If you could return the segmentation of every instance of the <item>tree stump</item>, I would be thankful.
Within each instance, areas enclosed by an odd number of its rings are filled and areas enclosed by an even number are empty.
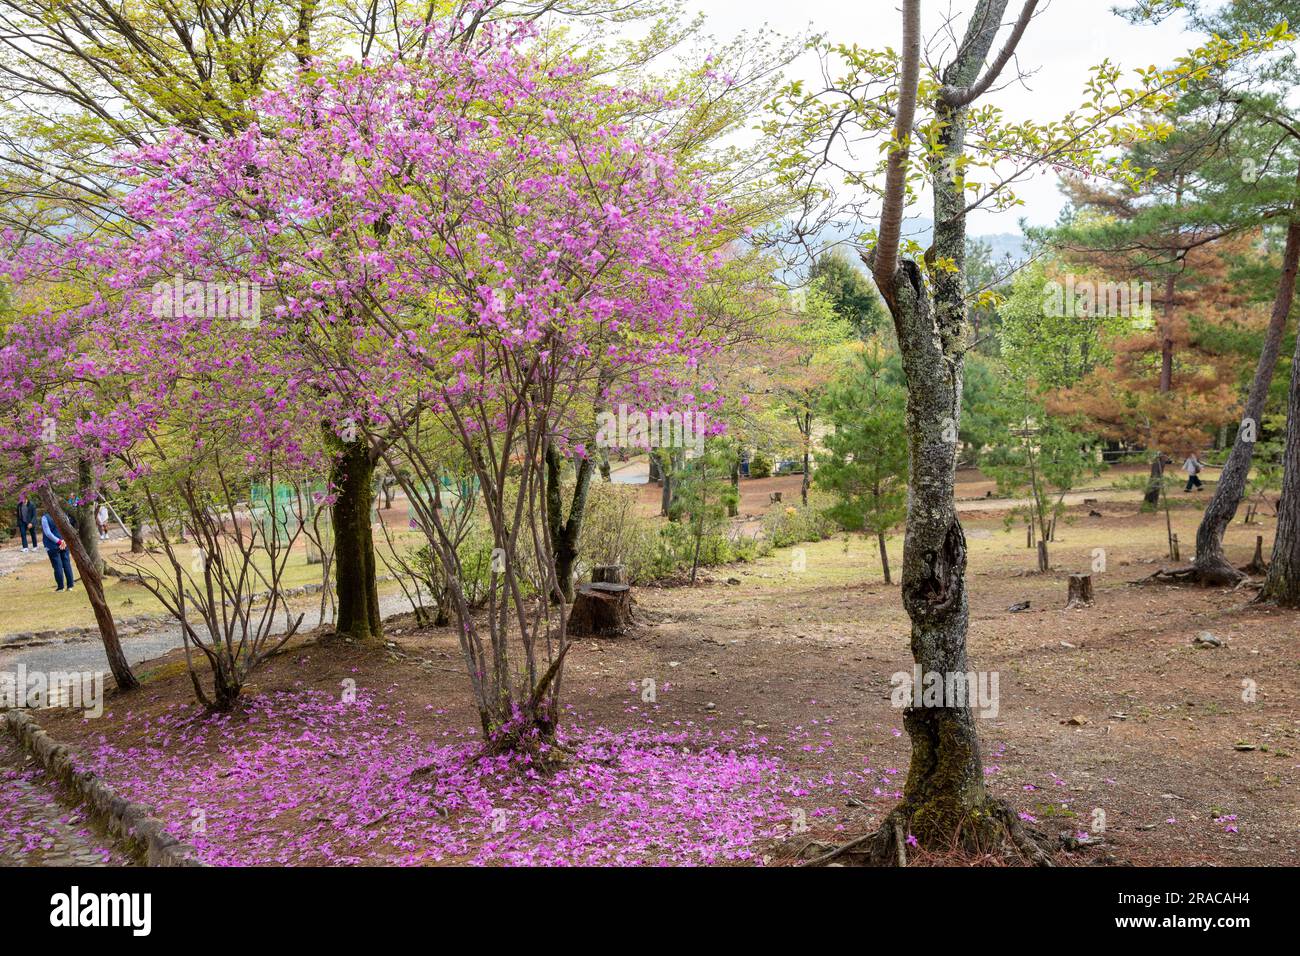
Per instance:
[[[1254,555],[1250,563],[1241,569],[1247,574],[1258,575],[1266,574],[1268,570],[1268,565],[1263,555],[1263,535],[1257,535]]]
[[[1068,595],[1067,608],[1084,607],[1091,605],[1093,598],[1092,575],[1078,574],[1070,574],[1068,581]]]
[[[617,636],[626,632],[632,624],[632,592],[630,586],[624,583],[608,583],[598,582],[580,586],[570,612],[567,628],[568,637],[607,636]]]
[[[782,502],[782,492],[779,491],[770,493],[769,498],[769,504],[778,504]]]
[[[627,584],[626,567],[621,565],[597,565],[592,568],[592,583]]]

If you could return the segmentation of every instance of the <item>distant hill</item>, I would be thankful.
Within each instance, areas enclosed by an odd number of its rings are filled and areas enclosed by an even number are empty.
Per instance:
[[[1027,257],[1025,238],[1017,233],[996,233],[981,235],[970,235],[969,239],[983,241],[990,246],[995,260],[1008,256],[1017,263]],[[846,243],[854,236],[868,230],[869,226],[858,227],[839,225],[824,228],[807,244],[814,248],[824,248],[831,245]],[[905,238],[913,239],[923,246],[928,246],[931,240],[933,220],[919,217],[905,220],[903,232]],[[806,275],[806,262],[793,268],[782,270],[782,279],[791,284],[798,284]],[[857,255],[850,255],[851,260],[857,265]]]

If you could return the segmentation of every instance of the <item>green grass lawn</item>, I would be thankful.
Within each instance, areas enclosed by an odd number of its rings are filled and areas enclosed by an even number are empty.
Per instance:
[[[25,559],[14,572],[0,576],[0,634],[5,634],[73,628],[92,628],[97,624],[78,575],[78,587],[70,592],[56,592],[52,568],[43,550],[20,556]],[[166,612],[162,605],[143,585],[107,575],[104,580],[106,599],[115,617],[120,620],[142,616],[164,616]],[[284,573],[284,586],[290,589],[321,582],[321,565],[307,563],[305,548],[298,546],[291,555]],[[110,565],[126,575],[134,571],[122,558],[129,557],[129,544],[124,538],[101,543],[101,552]],[[309,607],[319,600],[317,593],[293,599],[294,606]],[[417,535],[408,532],[393,535],[399,547],[414,541]],[[389,550],[381,535],[376,535],[376,548],[386,557]],[[399,589],[395,582],[381,583],[381,592]],[[183,559],[189,552],[188,546],[181,546],[178,553]],[[6,557],[17,557],[17,549],[10,547]],[[259,583],[252,588],[256,592],[266,588]],[[264,561],[258,564],[265,570],[268,563]],[[385,573],[381,560],[379,571]]]

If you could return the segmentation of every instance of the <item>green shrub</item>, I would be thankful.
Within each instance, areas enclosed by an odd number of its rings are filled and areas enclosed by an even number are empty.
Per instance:
[[[823,512],[825,505],[821,503],[815,505],[811,498],[809,506],[791,505],[774,509],[765,516],[763,522],[763,534],[773,547],[786,547],[806,542],[825,540],[836,532],[837,526]]]
[[[750,463],[750,477],[758,479],[770,477],[772,473],[772,469],[773,465],[771,460],[759,451],[753,457]]]
[[[579,576],[586,577],[594,565],[623,565],[631,583],[641,583],[665,576],[673,570],[671,563],[661,555],[656,522],[638,511],[640,493],[638,487],[594,481],[590,488],[579,546],[580,563]]]

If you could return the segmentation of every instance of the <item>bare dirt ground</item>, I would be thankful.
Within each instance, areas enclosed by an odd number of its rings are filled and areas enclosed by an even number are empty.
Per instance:
[[[1103,845],[1059,858],[1077,864],[1296,865],[1300,843],[1300,712],[1296,614],[1251,605],[1253,593],[1132,584],[1163,564],[1164,515],[1139,514],[1131,493],[1127,502],[1101,502],[1102,518],[1076,508],[1052,548],[1052,573],[1038,575],[1022,529],[1005,530],[996,512],[965,516],[970,548],[970,666],[999,674],[998,714],[979,720],[989,786],[1053,839],[1062,832],[1102,835]],[[639,588],[638,627],[624,639],[581,642],[567,659],[566,686],[574,723],[620,728],[651,721],[661,727],[698,727],[759,741],[806,781],[826,780],[827,787],[808,799],[806,824],[795,836],[835,842],[872,828],[894,802],[906,771],[909,749],[899,710],[890,704],[891,674],[909,670],[908,625],[895,588],[882,584],[873,542],[836,539],[806,546],[803,564],[787,548],[756,564],[711,570],[699,588]],[[389,625],[389,648],[298,642],[259,673],[249,695],[321,689],[333,695],[349,677],[381,694],[388,713],[401,713],[415,732],[429,740],[474,732],[467,683],[451,629],[416,631],[396,620]],[[119,750],[131,744],[126,719],[145,727],[191,694],[174,655],[142,670],[148,682],[141,694],[110,700],[107,716],[95,722],[49,711],[41,717],[55,736],[92,749],[111,739]],[[1093,607],[1065,611],[1066,575],[1087,569],[1105,551]],[[1227,538],[1229,556],[1239,565],[1248,562],[1257,532],[1271,540],[1271,519],[1262,526],[1234,524]],[[1191,542],[1200,508],[1175,509],[1175,532]],[[659,691],[654,707],[641,707],[634,691],[651,679]],[[789,849],[770,841],[755,852],[779,864]],[[1193,646],[1203,630],[1222,640],[1220,648]]]
[[[740,484],[741,497],[739,511],[742,518],[760,517],[771,505],[771,494],[780,492],[783,505],[799,504],[803,475],[791,474],[758,479],[741,479]],[[997,498],[998,491],[996,482],[975,468],[964,468],[957,471],[955,493],[961,511],[998,511],[1026,500]],[[1068,505],[1079,505],[1087,498],[1100,501],[1131,501],[1136,494],[1131,490],[1112,488],[1114,484],[1147,476],[1148,467],[1138,464],[1125,464],[1112,467],[1076,492],[1068,493],[1065,500]],[[644,515],[660,514],[662,489],[660,484],[639,484],[639,508]],[[1209,468],[1204,474],[1204,480],[1210,483],[1202,494],[1207,499],[1219,472]]]

